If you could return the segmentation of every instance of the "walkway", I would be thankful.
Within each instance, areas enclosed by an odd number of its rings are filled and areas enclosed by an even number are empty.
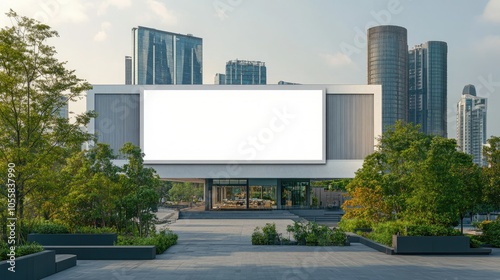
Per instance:
[[[120,280],[173,279],[177,280],[214,279],[295,279],[299,280],[312,279],[441,279],[455,280],[470,279],[500,279],[500,250],[496,248],[490,256],[392,256],[383,254],[357,243],[347,247],[268,246],[252,246],[250,236],[256,226],[263,226],[268,220],[179,220],[169,227],[179,235],[178,245],[172,247],[155,260],[147,261],[78,261],[78,266],[45,279],[51,280],[90,279]],[[289,220],[276,220],[275,222],[279,231],[285,233],[286,225],[293,222]]]

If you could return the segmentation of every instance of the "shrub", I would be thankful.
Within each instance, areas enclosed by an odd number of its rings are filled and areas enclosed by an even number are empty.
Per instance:
[[[299,222],[295,222],[293,226],[291,224],[287,228],[287,232],[292,233],[294,238],[299,245],[322,246],[343,246],[347,244],[347,237],[344,231],[337,229],[333,230],[323,225],[319,225],[314,222],[309,222],[306,224]]]
[[[430,225],[426,224],[414,225],[401,221],[390,221],[388,222],[380,223],[374,226],[372,232],[367,237],[377,242],[388,246],[392,246],[392,236],[398,234],[404,236],[457,236],[461,235],[460,231],[453,228],[439,225]]]
[[[337,246],[342,246],[349,245],[349,243],[347,237],[347,236],[343,230],[339,229],[334,229],[333,232],[333,234],[330,239],[332,243],[332,245]]]
[[[111,233],[115,233],[118,231],[114,228],[110,227],[100,227],[98,228],[90,226],[81,226],[83,227],[78,227],[75,231],[75,233],[86,234],[100,234]]]
[[[496,219],[498,220],[492,221],[483,221],[479,226],[479,227],[482,231],[482,238],[485,243],[495,247],[500,247],[500,220]]]
[[[287,228],[287,232],[292,233],[293,237],[296,241],[298,245],[304,245],[306,244],[306,240],[308,233],[307,226],[304,224],[300,222],[294,222],[294,224],[292,225],[288,225]]]
[[[252,245],[276,245],[280,244],[280,240],[279,235],[276,230],[276,226],[275,223],[266,223],[266,225],[262,228],[262,232],[260,227],[256,227],[252,235]]]
[[[18,257],[35,253],[43,251],[43,246],[35,242],[31,243],[29,243],[16,247],[16,256]]]
[[[340,229],[341,229],[346,232],[352,232],[356,233],[361,231],[362,232],[370,231],[372,227],[370,223],[370,222],[360,219],[346,219],[342,218],[338,225]]]
[[[156,246],[156,254],[161,254],[165,251],[170,247],[176,244],[178,238],[177,234],[176,234],[169,230],[165,230],[158,233],[159,234],[154,234],[148,237],[144,237],[122,236],[123,235],[118,236],[118,240],[116,245],[123,246],[144,246],[151,245]]]
[[[379,223],[373,227],[373,231],[367,235],[369,236],[367,237],[377,242],[388,246],[392,246],[392,236],[398,234],[402,235],[406,235],[406,229],[407,225],[405,223],[398,221],[391,221],[389,222]]]
[[[451,227],[447,227],[439,225],[429,225],[424,224],[420,225],[414,225],[408,226],[406,235],[411,236],[457,236],[462,235],[461,232]]]
[[[1,240],[0,241],[0,260],[4,260],[7,259],[7,255],[9,251],[9,248],[7,243]]]
[[[481,247],[483,243],[480,236],[474,235],[466,235],[469,237],[470,241],[470,247],[473,248],[479,248]]]
[[[33,233],[46,234],[60,234],[69,233],[69,232],[68,228],[64,225],[54,223],[50,222],[46,222],[34,226],[32,231]]]
[[[43,251],[43,246],[40,245],[34,242],[33,243],[29,243],[22,245],[16,246],[16,251],[14,256],[19,257]],[[2,241],[1,243],[0,241],[0,260],[4,260],[8,259],[7,255],[10,251],[9,246],[7,243]]]

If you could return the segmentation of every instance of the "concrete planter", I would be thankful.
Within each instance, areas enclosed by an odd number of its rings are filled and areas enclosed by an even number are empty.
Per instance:
[[[58,254],[67,254],[76,255],[78,260],[151,260],[156,258],[156,246],[45,246],[46,249],[53,250]]]
[[[113,233],[109,234],[28,234],[28,242],[36,242],[42,245],[47,246],[108,246],[112,246],[117,240],[117,233]]]
[[[392,246],[396,254],[488,254],[492,251],[488,249],[470,249],[470,239],[466,236],[398,236],[394,235],[392,241]]]
[[[19,279],[28,280],[34,280],[41,279],[56,273],[55,255],[55,251],[44,251],[32,254],[16,258],[15,263],[15,272],[8,271],[10,264],[6,261],[0,261],[0,279],[11,280],[9,279],[15,280]]]

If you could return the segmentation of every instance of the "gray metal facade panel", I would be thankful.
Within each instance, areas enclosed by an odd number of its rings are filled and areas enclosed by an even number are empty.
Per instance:
[[[373,95],[355,94],[328,94],[326,100],[327,104],[326,137],[327,160],[348,159],[363,159],[374,151],[374,100]]]
[[[138,147],[140,143],[140,94],[101,94],[95,93],[95,111],[99,114],[95,121],[95,131],[98,138],[98,142],[110,144],[110,146],[117,155],[120,149],[125,143],[130,142]]]

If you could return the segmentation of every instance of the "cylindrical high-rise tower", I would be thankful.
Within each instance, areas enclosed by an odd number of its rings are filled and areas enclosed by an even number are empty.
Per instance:
[[[397,26],[386,25],[384,26],[378,26],[368,29],[368,84],[378,84],[382,85],[382,117],[383,131],[387,130],[387,126],[394,125],[397,120],[407,121],[408,113],[408,55],[407,32],[405,28]]]

